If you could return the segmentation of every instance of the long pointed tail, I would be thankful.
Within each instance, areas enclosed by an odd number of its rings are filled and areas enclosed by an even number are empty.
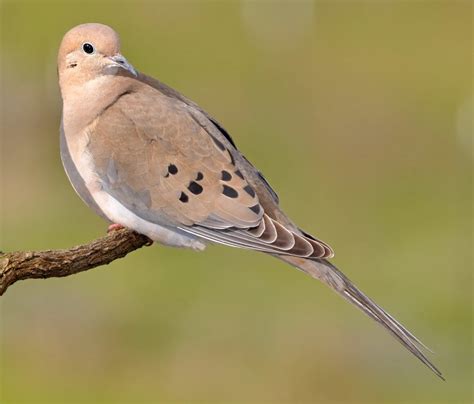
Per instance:
[[[407,329],[362,292],[340,271],[332,264],[328,261],[323,259],[307,259],[290,256],[276,255],[274,256],[292,265],[327,284],[344,298],[353,304],[385,328],[405,347],[439,377],[443,380],[445,380],[442,374],[430,360],[426,357],[421,348],[429,349],[425,346],[411,333]]]

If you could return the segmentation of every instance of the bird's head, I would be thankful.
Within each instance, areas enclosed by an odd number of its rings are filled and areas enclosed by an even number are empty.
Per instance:
[[[58,72],[61,82],[64,78],[71,84],[81,85],[100,76],[107,75],[125,74],[137,77],[137,72],[133,67],[120,52],[120,40],[118,34],[110,27],[102,24],[94,23],[89,23],[76,26],[67,32],[64,36],[61,43],[58,54]]]

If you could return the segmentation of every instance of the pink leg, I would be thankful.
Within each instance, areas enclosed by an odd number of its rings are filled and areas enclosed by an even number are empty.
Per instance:
[[[124,228],[125,227],[121,225],[116,223],[112,223],[114,224],[109,225],[107,231],[107,233],[111,233],[110,232],[119,230]]]

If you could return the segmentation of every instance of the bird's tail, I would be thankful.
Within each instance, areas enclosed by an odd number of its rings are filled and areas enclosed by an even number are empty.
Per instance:
[[[308,259],[291,256],[277,255],[274,256],[292,265],[327,284],[339,294],[384,327],[404,346],[439,377],[443,380],[445,380],[441,373],[429,359],[425,355],[421,349],[424,348],[431,352],[428,348],[401,324],[383,309],[358,289],[344,274],[328,261],[324,259]]]

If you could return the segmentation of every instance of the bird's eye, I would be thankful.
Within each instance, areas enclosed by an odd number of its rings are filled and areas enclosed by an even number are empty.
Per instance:
[[[90,54],[94,53],[94,48],[92,44],[85,42],[82,46],[83,51],[88,54]]]

